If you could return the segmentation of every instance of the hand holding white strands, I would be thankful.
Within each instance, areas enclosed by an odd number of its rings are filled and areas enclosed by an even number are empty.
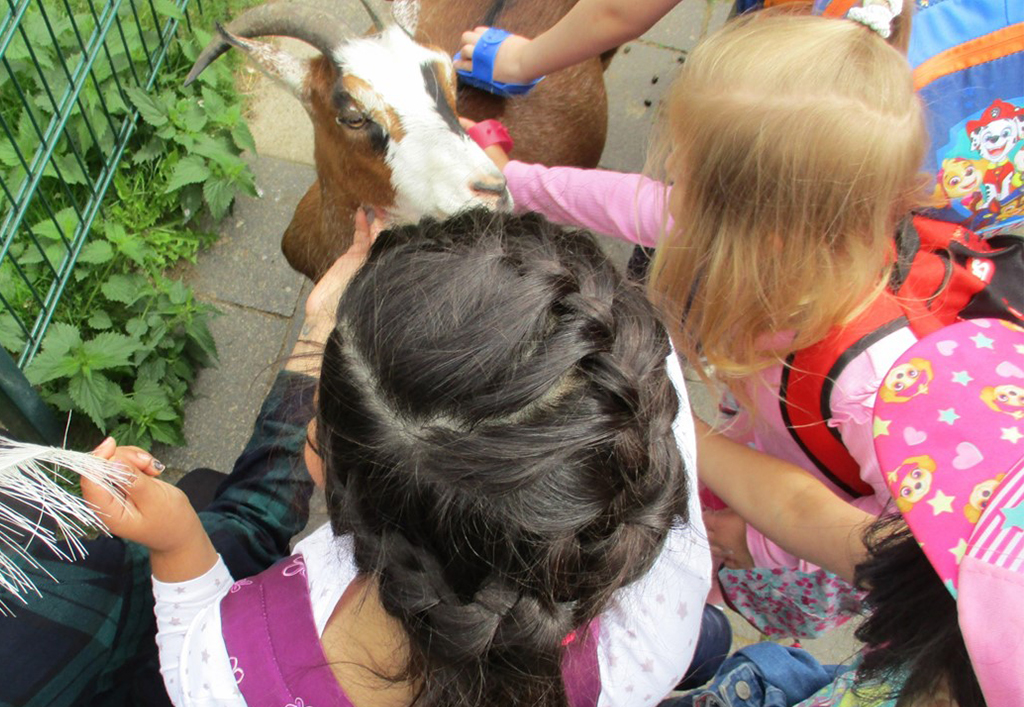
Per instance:
[[[55,482],[57,478],[68,480],[70,472],[97,483],[118,498],[123,498],[124,490],[130,485],[133,474],[120,463],[84,453],[53,447],[16,442],[0,436],[0,591],[5,590],[24,603],[26,592],[40,594],[31,579],[15,560],[19,556],[29,565],[45,572],[37,560],[25,550],[28,543],[34,540],[42,543],[61,559],[72,560],[85,556],[86,552],[81,540],[92,527],[108,532],[93,508],[85,501],[70,493]],[[0,593],[0,613],[9,613]]]

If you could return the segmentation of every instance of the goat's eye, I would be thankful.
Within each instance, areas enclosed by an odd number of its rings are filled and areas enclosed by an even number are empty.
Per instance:
[[[337,123],[351,129],[360,129],[367,125],[369,121],[365,115],[354,108],[349,108],[341,112],[336,118]]]

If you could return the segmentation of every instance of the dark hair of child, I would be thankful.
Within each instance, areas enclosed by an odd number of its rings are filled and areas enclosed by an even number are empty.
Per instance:
[[[353,534],[358,571],[377,580],[384,609],[400,621],[410,640],[410,661],[401,676],[419,685],[416,706],[567,705],[560,669],[566,637],[599,615],[615,591],[641,577],[653,564],[677,516],[685,520],[687,492],[683,465],[672,430],[679,399],[665,372],[670,343],[645,295],[617,272],[587,233],[564,231],[535,215],[516,217],[477,210],[443,222],[429,220],[383,233],[341,299],[337,325],[326,345],[318,400],[317,445],[325,464],[328,507],[335,534]]]
[[[870,557],[856,568],[855,584],[866,592],[867,618],[854,635],[868,646],[856,678],[861,686],[901,685],[896,707],[909,707],[945,691],[958,707],[982,707],[986,704],[978,683],[959,627],[956,602],[933,568],[910,529],[898,514],[881,517],[869,527],[864,537]]]

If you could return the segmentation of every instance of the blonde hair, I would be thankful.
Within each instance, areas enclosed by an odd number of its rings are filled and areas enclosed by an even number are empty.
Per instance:
[[[833,326],[846,322],[882,290],[893,257],[892,241],[898,221],[907,213],[921,187],[919,172],[926,144],[925,128],[906,58],[871,30],[850,21],[764,11],[734,21],[692,51],[671,91],[662,143],[671,149],[665,169],[674,182],[669,205],[675,222],[657,249],[649,293],[666,314],[677,348],[700,370],[704,361],[742,399],[747,397],[747,377],[824,338]]]

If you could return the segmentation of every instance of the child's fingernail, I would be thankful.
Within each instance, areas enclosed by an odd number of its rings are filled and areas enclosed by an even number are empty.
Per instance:
[[[152,462],[152,466],[156,469],[158,473],[163,472],[166,468],[164,464],[159,461],[155,459]]]

